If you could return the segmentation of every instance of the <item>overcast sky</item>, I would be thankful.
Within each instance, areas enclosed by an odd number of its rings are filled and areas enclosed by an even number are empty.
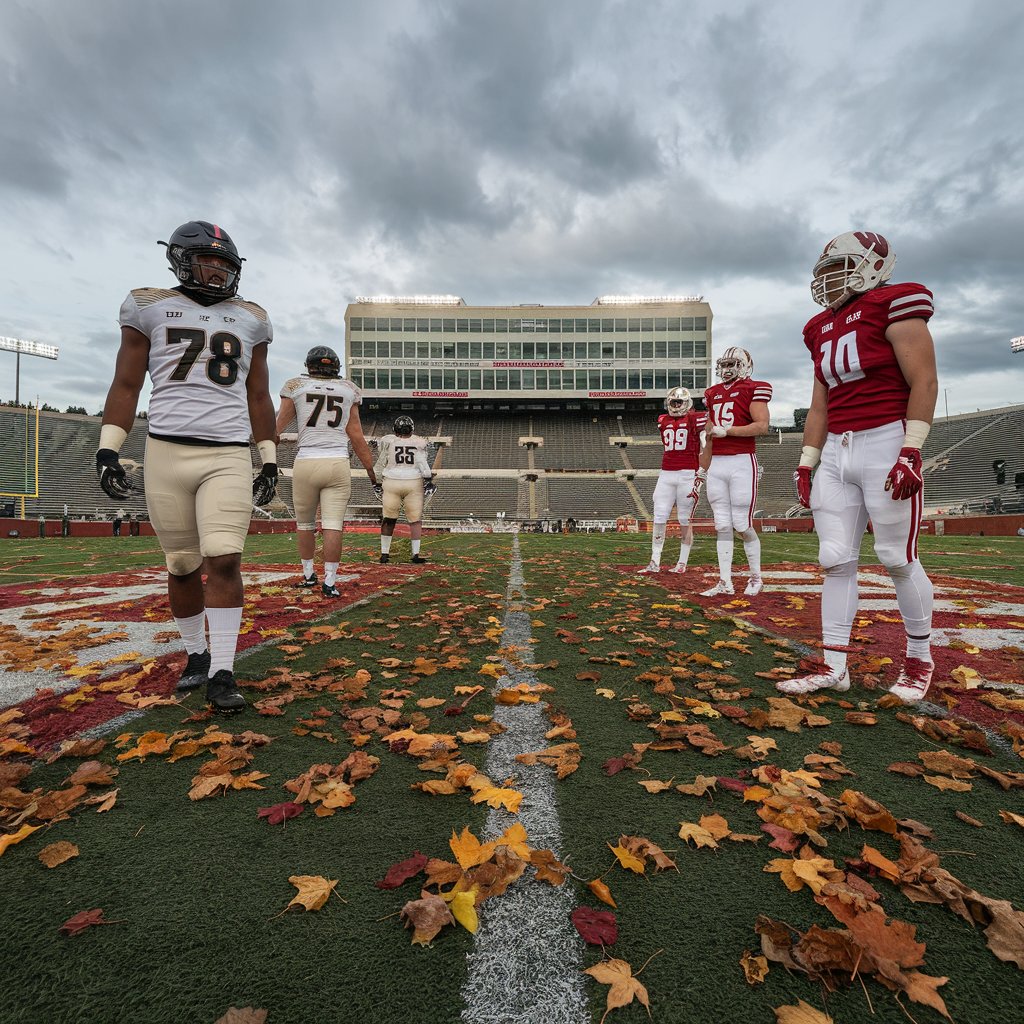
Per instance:
[[[922,282],[935,292],[940,387],[939,416],[1024,401],[1024,355],[1010,356],[1009,338],[1024,334],[1024,14],[1018,4],[940,0],[837,4],[711,0],[300,0],[0,0],[0,203],[0,266],[6,284],[0,334],[56,344],[60,360],[21,359],[21,398],[99,410],[113,374],[119,305],[130,287],[174,285],[158,241],[187,219],[207,219],[225,226],[247,260],[239,293],[267,308],[276,329],[269,362],[274,396],[314,343],[343,348],[343,310],[359,294],[457,293],[471,305],[520,302],[586,304],[604,293],[703,294],[714,310],[714,353],[739,344],[754,354],[756,375],[774,383],[773,421],[784,422],[809,399],[811,372],[800,329],[817,310],[809,293],[810,269],[826,240],[847,229],[885,234],[899,257],[893,280]],[[0,351],[0,399],[14,398],[14,356]]]

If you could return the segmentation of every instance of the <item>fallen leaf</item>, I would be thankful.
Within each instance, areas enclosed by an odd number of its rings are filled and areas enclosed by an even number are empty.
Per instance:
[[[39,860],[48,868],[53,868],[72,858],[79,856],[79,847],[67,841],[58,841],[43,848],[38,855]]]
[[[609,959],[584,970],[583,972],[592,976],[600,983],[612,986],[607,995],[606,1011],[598,1024],[603,1024],[612,1009],[630,1004],[635,998],[648,1009],[650,1015],[648,994],[646,989],[632,974],[631,965],[626,961],[615,959]]]
[[[321,876],[293,875],[288,879],[298,890],[297,894],[288,905],[288,908],[295,906],[302,906],[308,911],[316,911],[323,907],[337,884],[337,880],[330,880]]]
[[[747,983],[753,985],[763,982],[769,971],[767,958],[762,955],[753,955],[749,950],[745,950],[740,961]]]
[[[598,899],[614,908],[618,908],[608,886],[601,879],[596,879],[588,882],[588,888]]]
[[[268,807],[258,808],[258,818],[266,818],[270,825],[284,824],[288,820],[301,814],[304,809],[304,805],[291,801],[285,801]]]
[[[797,1005],[785,1005],[774,1009],[777,1019],[775,1024],[834,1024],[833,1018],[809,1005],[800,999]]]
[[[68,919],[60,926],[59,931],[70,936],[76,935],[94,925],[103,925],[124,923],[119,921],[108,921],[103,918],[104,912],[101,908],[81,912]]]
[[[407,902],[399,913],[407,926],[411,923],[414,928],[412,943],[425,945],[430,943],[445,925],[456,923],[444,899],[434,895],[428,895],[420,899]]]
[[[575,909],[570,916],[572,923],[586,943],[593,945],[612,945],[617,939],[617,922],[614,914],[609,911],[602,911],[583,906]]]
[[[428,858],[417,850],[407,859],[390,866],[384,878],[374,883],[376,888],[384,890],[395,889],[411,878],[420,873],[427,864]]]

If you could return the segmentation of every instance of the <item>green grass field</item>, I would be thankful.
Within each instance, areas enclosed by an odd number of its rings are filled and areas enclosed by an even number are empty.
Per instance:
[[[277,714],[185,721],[202,706],[199,694],[129,722],[91,759],[116,768],[117,799],[109,812],[81,804],[4,851],[0,861],[0,934],[4,935],[0,1023],[217,1022],[231,1007],[264,1009],[269,1024],[324,1022],[459,1022],[475,936],[458,924],[445,927],[429,945],[414,945],[398,914],[427,884],[422,873],[390,891],[374,887],[391,866],[416,852],[451,863],[450,837],[467,827],[483,840],[488,808],[465,789],[434,797],[409,786],[444,776],[384,737],[410,721],[418,733],[486,732],[496,711],[497,666],[531,665],[553,729],[570,725],[581,753],[579,769],[553,784],[563,842],[559,853],[577,904],[607,911],[586,884],[601,877],[615,898],[618,939],[611,947],[581,946],[575,971],[611,956],[641,968],[654,1022],[774,1022],[774,1008],[804,1001],[842,1024],[941,1021],[940,1011],[881,985],[869,955],[854,970],[811,977],[774,962],[760,984],[746,981],[740,957],[762,952],[755,924],[762,914],[801,932],[845,927],[807,885],[793,892],[766,865],[795,855],[768,848],[762,797],[720,784],[700,798],[674,789],[703,775],[760,785],[789,823],[823,811],[819,844],[804,848],[873,887],[891,934],[912,925],[925,949],[901,968],[949,980],[937,990],[957,1024],[1001,1024],[1021,1018],[1024,974],[990,950],[985,935],[941,903],[919,902],[862,860],[865,845],[896,863],[902,854],[897,835],[833,813],[845,791],[854,791],[931,830],[923,845],[969,890],[1024,910],[1024,829],[999,813],[1024,814],[1024,790],[976,773],[947,790],[888,768],[945,750],[1016,779],[1024,764],[1005,742],[989,754],[924,735],[865,689],[804,705],[822,725],[769,723],[773,682],[757,675],[796,665],[795,633],[786,625],[725,617],[622,568],[648,561],[647,535],[520,536],[523,587],[508,587],[514,540],[507,535],[427,537],[425,571],[394,576],[374,597],[353,608],[311,603],[309,617],[239,659],[236,667],[252,701],[298,692]],[[13,542],[0,549],[4,584],[81,586],[94,574],[158,566],[156,542],[146,538]],[[201,732],[212,725],[235,735],[251,730],[273,741],[248,747],[232,771],[265,773],[258,785],[195,801],[188,796],[210,750],[169,762],[167,753],[120,760],[144,733]],[[311,808],[281,825],[269,825],[256,811],[294,797],[283,785],[317,765],[338,765],[356,750],[380,759],[375,774],[353,784],[354,804],[321,818]],[[1024,587],[1023,541],[1013,538],[922,538],[922,561],[933,572]],[[23,780],[0,774],[0,806],[11,834],[19,794],[64,792],[82,757],[45,762],[11,752],[0,759],[0,772],[31,763]],[[666,853],[676,868],[628,872],[612,855],[622,836],[643,836]],[[814,562],[813,535],[764,535],[764,565]],[[700,848],[680,837],[680,826],[717,813],[734,833],[761,837]],[[247,566],[294,565],[292,536],[252,536],[244,556]],[[296,874],[337,879],[336,894],[318,911],[290,908]],[[636,765],[608,775],[608,762],[697,725],[717,743],[645,750]],[[342,570],[367,571],[376,563],[377,537],[348,537]],[[778,771],[814,770],[824,742],[850,775],[786,781]],[[608,988],[584,976],[582,1020],[601,1021]],[[528,614],[530,643],[510,646],[499,628],[510,609]],[[553,774],[551,767],[518,765],[493,785],[529,793],[531,773]],[[64,936],[61,923],[95,907],[114,923]],[[52,869],[39,862],[39,851],[58,840],[75,844],[80,854]],[[483,769],[489,743],[462,740],[455,759]],[[714,538],[698,537],[690,564],[697,570],[715,564]],[[648,1012],[636,1002],[608,1014],[611,1024],[646,1021]],[[490,1020],[555,1020],[542,1007],[530,1018],[502,1015],[502,995],[496,987]],[[1006,942],[1024,951],[1024,915],[1009,914]],[[401,714],[401,721],[362,731],[369,708]],[[458,717],[442,713],[464,699],[454,688],[486,685]],[[481,932],[488,927],[488,910],[509,894],[492,896],[480,911]],[[408,542],[398,540],[392,553],[399,568],[408,556]],[[530,867],[512,887],[542,886]],[[847,715],[873,713],[874,725],[852,724]],[[363,688],[350,682],[362,668],[370,677]],[[640,782],[672,784],[651,793]]]

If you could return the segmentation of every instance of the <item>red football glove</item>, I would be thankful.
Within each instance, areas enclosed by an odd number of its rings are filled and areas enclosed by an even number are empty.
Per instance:
[[[811,508],[811,489],[812,469],[808,466],[799,466],[793,474],[793,478],[796,490],[797,499],[800,505],[807,509]]]
[[[690,518],[693,518],[706,478],[706,471],[700,468],[696,474],[692,489],[688,496],[692,503],[690,513]]]
[[[905,447],[900,450],[898,459],[888,475],[885,486],[886,491],[891,491],[892,500],[905,500],[917,494],[923,486],[922,465],[922,459],[919,449]]]

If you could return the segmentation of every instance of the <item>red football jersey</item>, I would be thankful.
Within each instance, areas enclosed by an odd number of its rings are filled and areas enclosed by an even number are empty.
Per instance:
[[[704,391],[704,399],[712,424],[724,426],[745,426],[754,421],[749,409],[753,402],[770,402],[772,395],[772,387],[769,383],[748,378],[740,378],[731,382],[722,382],[711,385]],[[754,453],[757,439],[752,437],[735,437],[713,438],[713,455],[725,455]]]
[[[846,303],[837,310],[826,310],[811,319],[804,328],[804,342],[812,356],[815,377],[828,387],[828,429],[830,433],[865,430],[905,418],[910,389],[885,334],[888,325],[909,319],[929,320],[933,313],[933,296],[928,289],[916,282],[879,286]]]
[[[671,416],[666,413],[658,417],[658,429],[664,448],[661,466],[662,470],[694,470],[698,469],[701,438],[707,418],[707,414],[692,409],[682,416]]]

